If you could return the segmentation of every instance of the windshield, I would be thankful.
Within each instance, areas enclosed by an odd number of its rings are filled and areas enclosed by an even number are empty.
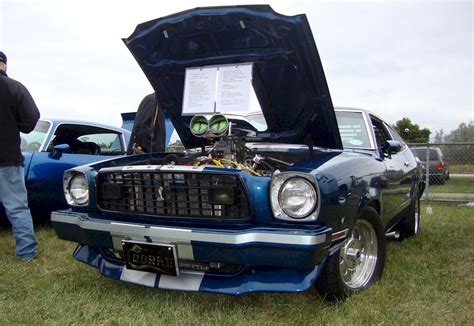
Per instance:
[[[245,117],[252,126],[260,132],[266,131],[268,127],[267,126],[266,121],[263,115],[263,113],[259,112],[261,113],[255,113],[249,114],[246,116]]]
[[[336,111],[336,116],[339,129],[344,148],[371,148],[369,135],[365,126],[365,122],[361,112],[340,111]],[[259,112],[257,113],[248,113],[244,118],[248,120],[248,122],[260,132],[267,130],[267,125],[263,113]]]
[[[363,116],[361,112],[341,111],[336,111],[336,117],[341,138],[344,148],[369,148],[371,147],[368,133]]]
[[[46,121],[38,121],[33,131],[27,134],[20,133],[21,139],[21,151],[38,152],[47,134],[50,127],[50,123]]]
[[[369,136],[362,113],[361,112],[341,111],[335,111],[339,130],[344,148],[371,148]],[[257,131],[262,132],[266,131],[268,127],[265,119],[263,113],[258,111],[256,112],[250,112],[246,114],[231,114],[226,116],[231,119],[241,119],[246,121],[252,125]],[[175,129],[174,128],[169,142],[167,151],[183,151],[184,148]],[[424,153],[419,154],[420,159],[426,156],[426,149],[423,149]],[[430,157],[435,157],[435,150],[431,150]]]
[[[257,130],[257,131],[262,132],[267,130],[267,124],[262,112],[253,112],[242,115],[240,114],[233,114],[227,115],[228,118],[238,120],[243,120],[247,122]],[[171,152],[177,152],[184,151],[184,146],[183,146],[178,134],[173,126],[172,133],[168,143],[166,151]]]

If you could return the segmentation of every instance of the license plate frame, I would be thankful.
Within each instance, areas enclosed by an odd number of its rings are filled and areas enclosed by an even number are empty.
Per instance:
[[[166,275],[179,276],[179,266],[176,245],[172,244],[155,243],[130,240],[122,240],[123,255],[126,267],[129,269]]]

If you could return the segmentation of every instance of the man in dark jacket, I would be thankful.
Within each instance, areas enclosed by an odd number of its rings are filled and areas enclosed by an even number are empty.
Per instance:
[[[37,256],[37,242],[34,232],[31,214],[28,207],[26,190],[24,177],[23,158],[20,147],[21,140],[19,132],[28,133],[33,130],[40,116],[39,111],[32,97],[26,88],[19,82],[8,77],[6,73],[7,69],[7,56],[0,50],[0,201],[4,206],[7,217],[12,225],[16,246],[16,255],[24,261],[30,261]]]
[[[155,93],[152,93],[143,98],[138,108],[131,134],[131,138],[127,150],[127,155],[155,152],[161,152],[165,150],[166,129],[165,124],[164,113],[162,109],[159,105]]]

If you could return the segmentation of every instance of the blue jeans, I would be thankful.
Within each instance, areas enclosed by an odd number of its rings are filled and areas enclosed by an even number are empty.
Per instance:
[[[28,259],[37,255],[37,243],[34,231],[32,219],[27,200],[27,194],[24,177],[24,168],[21,166],[0,166],[0,199],[5,209],[6,215],[12,225],[13,232],[15,237],[16,247],[16,255],[21,258]]]

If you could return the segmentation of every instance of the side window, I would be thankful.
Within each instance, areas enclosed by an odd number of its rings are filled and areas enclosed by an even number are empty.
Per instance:
[[[125,152],[120,137],[121,134],[109,129],[89,125],[71,124],[61,124],[56,129],[47,149],[48,152],[53,152],[56,145],[65,144],[70,147],[70,154],[97,155],[119,155]]]
[[[93,143],[99,147],[100,151],[100,155],[118,155],[123,153],[120,139],[120,135],[116,133],[101,133],[97,134],[89,134],[81,136],[77,139],[83,143]]]
[[[389,130],[392,136],[392,139],[398,141],[402,144],[402,148],[403,150],[406,146],[406,144],[403,139],[390,125],[386,124],[385,125]]]
[[[385,141],[390,140],[392,139],[390,134],[381,121],[372,116],[371,115],[371,120],[375,135],[377,148],[382,148],[382,147],[385,142]]]

